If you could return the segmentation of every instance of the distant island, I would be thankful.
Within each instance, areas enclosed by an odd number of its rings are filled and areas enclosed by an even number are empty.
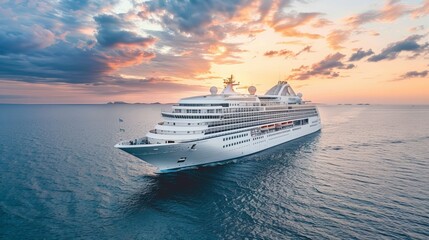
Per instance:
[[[340,103],[336,105],[371,105],[368,103],[364,103],[352,104],[348,103],[344,104]]]
[[[148,105],[159,104],[163,104],[159,102],[149,103],[129,103],[121,101],[115,101],[113,102],[108,102],[107,104],[119,105],[124,104],[143,104]]]

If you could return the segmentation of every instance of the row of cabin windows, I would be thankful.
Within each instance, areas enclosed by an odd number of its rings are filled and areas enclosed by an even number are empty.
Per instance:
[[[228,107],[229,105],[228,103],[220,104],[186,104],[180,103],[179,106],[201,106],[205,107],[210,106],[215,106]]]
[[[223,125],[227,125],[236,123],[240,123],[256,121],[268,119],[272,119],[276,118],[283,117],[295,118],[301,116],[305,116],[313,114],[318,114],[315,112],[300,112],[296,113],[281,113],[268,115],[250,116],[244,116],[240,118],[236,118],[219,121],[208,123],[209,127],[219,126]]]
[[[316,108],[299,109],[291,110],[281,111],[279,108],[279,111],[258,111],[261,109],[248,109],[238,110],[242,108],[239,108],[235,109],[224,109],[223,113],[238,113],[225,116],[222,117],[225,118],[230,118],[246,116],[256,116],[261,115],[272,114],[276,112],[288,113],[289,112],[305,112],[312,111],[316,112]],[[219,116],[209,116],[205,115],[198,116],[176,115],[168,113],[162,113],[162,116],[167,117],[175,118],[194,119],[218,119],[221,117]],[[198,111],[202,111],[200,110],[193,110],[191,111],[196,111],[192,113],[199,113]],[[248,112],[250,113],[245,113]]]
[[[209,124],[210,130],[226,128],[230,128],[236,126],[240,124],[245,124],[241,126],[246,126],[262,124],[279,121],[277,122],[283,121],[290,120],[298,118],[309,117],[317,115],[315,114],[297,114],[293,116],[281,115],[267,116],[263,117],[247,118],[232,120],[219,121],[219,122]]]
[[[259,106],[259,103],[231,103],[230,106]]]
[[[234,121],[227,121],[227,123],[224,121],[220,122],[220,124],[210,124],[209,127],[221,125],[225,125],[218,127],[214,128],[204,131],[181,131],[177,132],[175,131],[159,130],[155,132],[159,133],[167,134],[170,133],[182,133],[180,134],[188,133],[188,134],[192,132],[193,134],[200,133],[204,133],[204,134],[221,132],[223,131],[237,129],[244,127],[248,127],[272,122],[273,120],[282,121],[289,120],[291,117],[277,116],[275,115],[268,118],[268,116],[261,119],[251,119],[247,120],[245,119]],[[301,120],[295,120],[293,126],[305,125],[309,123],[309,119],[305,119]],[[244,137],[249,135],[247,134],[238,135],[224,138],[223,137],[223,141],[231,140],[240,137]],[[293,117],[299,117],[298,115]],[[175,125],[175,123],[172,124]],[[187,124],[190,125],[190,123]]]
[[[253,140],[258,140],[264,138],[264,136],[260,136],[258,137],[254,137]]]
[[[249,107],[243,108],[245,107],[241,107],[239,108],[234,108],[214,109],[175,109],[174,108],[173,113],[226,113],[245,112],[252,112],[261,110],[260,108],[256,107]]]
[[[267,120],[256,121],[243,123],[233,124],[219,127],[215,127],[210,129],[205,132],[205,134],[209,134],[226,131],[231,130],[238,129],[246,127],[250,127],[259,125],[263,124],[272,123],[274,119],[267,119]],[[278,118],[274,120],[278,121],[286,121],[291,119],[288,117],[282,117],[284,118]],[[311,117],[311,114],[310,116],[306,115],[307,116],[300,116],[303,117]]]
[[[293,125],[295,126],[304,125],[308,124],[309,122],[309,120],[308,119],[304,119],[302,120],[298,120],[294,121]]]
[[[166,133],[165,134],[177,133],[184,134],[186,132],[187,134],[194,133],[192,134],[204,133],[204,131],[177,131],[161,130],[155,130],[155,133],[162,134]]]
[[[224,117],[225,119],[230,118],[245,117],[258,116],[262,116],[276,114],[287,114],[302,113],[306,112],[307,113],[315,113],[317,112],[316,109],[312,108],[314,109],[310,109],[290,110],[283,110],[265,111],[261,111],[249,113],[242,113],[226,114]]]
[[[237,142],[232,143],[225,145],[223,145],[223,148],[225,148],[233,146],[240,144],[245,143],[250,141],[250,139],[246,139],[248,140],[244,140]]]
[[[222,113],[222,109],[175,109],[174,108],[173,113]]]
[[[226,141],[234,139],[248,136],[248,133],[244,134],[241,134],[237,135],[224,138],[223,137],[223,141]]]
[[[209,115],[201,116],[185,116],[170,114],[166,113],[162,113],[162,116],[165,117],[173,118],[190,119],[218,119],[221,117],[219,116],[207,116]]]

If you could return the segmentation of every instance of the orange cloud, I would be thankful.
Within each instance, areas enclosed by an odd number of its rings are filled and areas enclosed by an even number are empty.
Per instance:
[[[113,52],[112,52],[108,55],[104,55],[107,60],[107,64],[111,69],[116,70],[120,68],[122,68],[142,64],[140,63],[146,62],[150,60],[156,56],[154,53],[142,51],[137,49],[133,50],[125,49],[124,50],[120,50]]]
[[[345,30],[338,30],[331,32],[327,37],[327,39],[329,46],[333,49],[337,50],[343,48],[340,44],[347,40],[348,40],[349,37],[351,33],[351,31]]]
[[[345,20],[347,25],[353,27],[357,27],[363,24],[375,21],[391,22],[403,16],[412,12],[410,7],[406,5],[401,4],[396,0],[389,0],[383,7],[382,9],[378,10],[373,10],[369,11],[349,17]]]
[[[286,14],[280,18],[276,19],[268,23],[276,32],[280,32],[283,36],[292,37],[304,37],[314,39],[321,38],[320,34],[305,33],[297,30],[298,27],[303,26],[311,22],[317,18],[321,13],[312,13],[308,13]]]
[[[412,16],[416,18],[425,17],[423,16],[429,15],[429,0],[425,0],[425,1],[422,6],[417,8],[412,11]]]

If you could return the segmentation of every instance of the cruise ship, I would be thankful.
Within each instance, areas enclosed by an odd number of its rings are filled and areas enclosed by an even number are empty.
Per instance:
[[[199,166],[203,166],[252,154],[321,130],[321,120],[316,106],[302,100],[302,94],[296,94],[290,85],[285,81],[280,81],[264,95],[257,95],[255,86],[248,87],[248,94],[239,93],[234,89],[237,84],[232,76],[224,80],[224,90],[219,94],[217,87],[211,87],[209,95],[192,97],[181,99],[177,104],[173,105],[171,111],[161,113],[163,121],[159,123],[142,138],[120,142],[114,146],[156,167],[158,173],[162,173],[181,170]]]

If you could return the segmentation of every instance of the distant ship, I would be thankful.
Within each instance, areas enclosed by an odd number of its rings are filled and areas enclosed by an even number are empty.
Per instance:
[[[172,106],[172,112],[162,112],[163,122],[159,123],[142,138],[120,142],[114,146],[158,168],[158,173],[162,173],[180,170],[196,166],[203,166],[252,154],[315,132],[321,130],[321,120],[316,106],[303,101],[300,93],[296,94],[286,81],[280,81],[264,95],[255,95],[257,89],[253,86],[248,88],[249,94],[242,94],[235,91],[234,86],[238,85],[232,76],[224,80],[225,87],[219,95],[216,87],[210,87],[210,95],[192,97],[182,99],[176,104]]]

